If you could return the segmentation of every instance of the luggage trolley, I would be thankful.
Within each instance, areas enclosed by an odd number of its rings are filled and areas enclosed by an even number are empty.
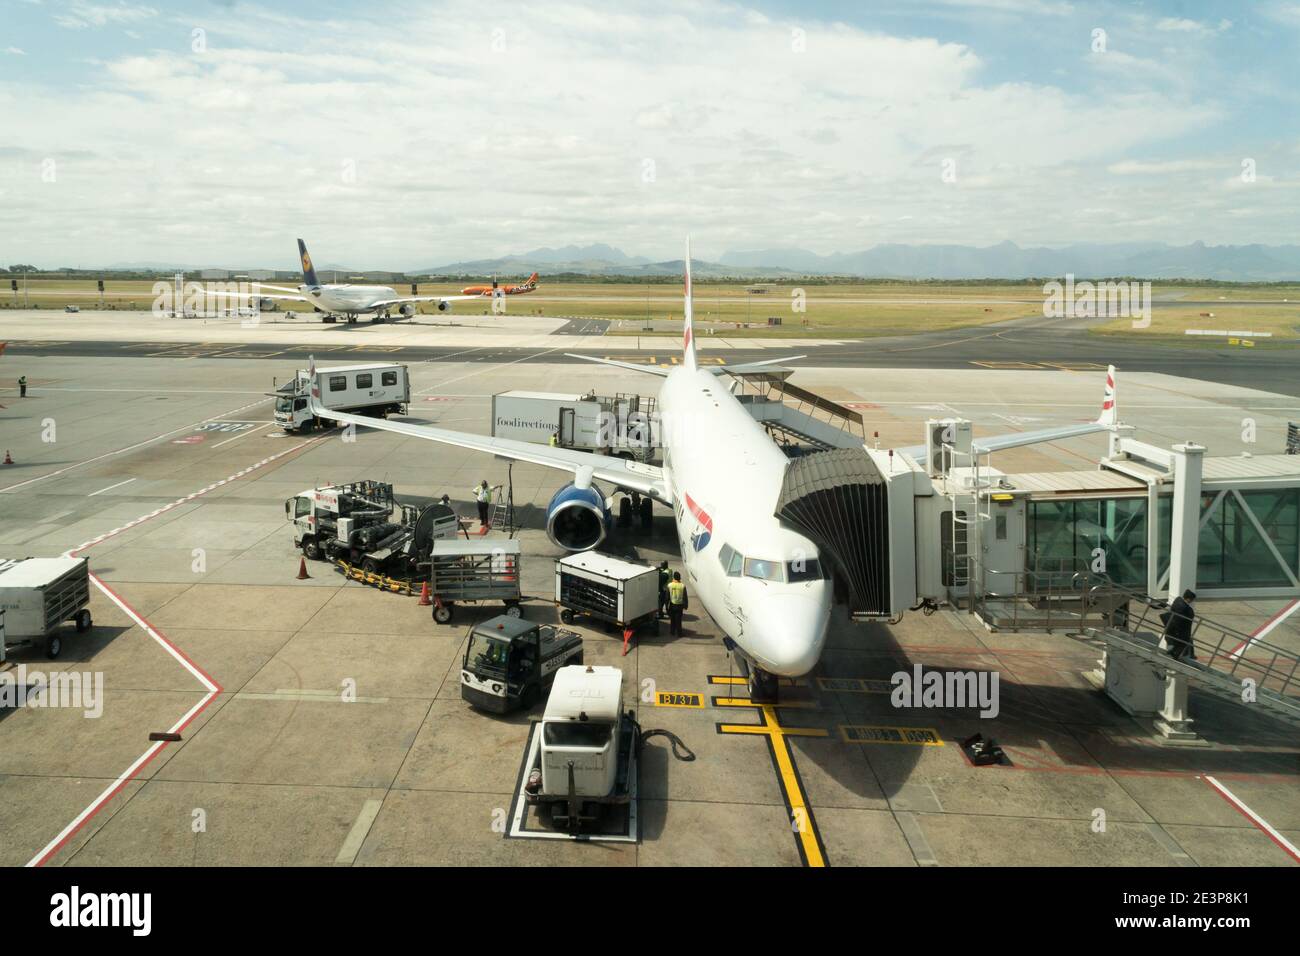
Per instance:
[[[4,660],[7,649],[32,646],[43,639],[46,656],[51,659],[58,658],[62,645],[61,624],[72,621],[78,633],[88,632],[93,623],[89,608],[89,575],[87,558],[51,558],[0,559],[0,661]]]
[[[452,618],[456,604],[499,601],[504,604],[506,616],[521,617],[520,603],[523,599],[520,588],[521,548],[518,539],[489,539],[469,540],[442,539],[434,541],[430,555],[430,589],[433,606],[432,617],[438,624],[447,624]]]

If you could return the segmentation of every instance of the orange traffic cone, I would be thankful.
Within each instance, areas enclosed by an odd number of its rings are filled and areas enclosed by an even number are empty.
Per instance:
[[[308,574],[305,561],[305,556],[300,558],[300,568],[297,577],[298,580],[309,579],[310,575]]]
[[[9,450],[6,449],[5,457],[3,463],[5,465],[13,465],[14,463]]]
[[[432,603],[429,582],[425,580],[422,584],[420,598],[418,604],[420,606],[430,606]]]

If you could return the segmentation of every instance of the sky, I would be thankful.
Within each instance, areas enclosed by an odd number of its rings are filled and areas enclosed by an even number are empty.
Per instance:
[[[935,2],[824,0],[589,2],[582,0],[314,3],[0,0],[0,262],[89,268],[141,261],[292,269],[301,235],[318,263],[401,270],[596,241],[654,259],[678,258],[687,232],[699,258],[716,259],[726,251],[795,247],[824,254],[894,243],[1021,244],[1145,242],[1297,243],[1300,178],[1300,102],[1295,65],[1300,49],[1300,0],[1218,4],[1190,2],[1084,3],[1067,0],[939,0]]]

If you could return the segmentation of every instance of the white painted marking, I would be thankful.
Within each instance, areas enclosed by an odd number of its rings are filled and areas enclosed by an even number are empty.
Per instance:
[[[218,448],[224,445],[244,437],[269,426],[274,423],[265,423],[251,429],[241,432],[233,437],[222,441],[211,447]]]
[[[356,819],[335,860],[336,865],[351,865],[355,860],[367,835],[382,806],[382,800],[374,799],[367,799],[363,805]]]
[[[1207,775],[1202,778],[1215,789],[1236,809],[1250,820],[1282,849],[1298,862],[1300,862],[1300,851],[1284,837],[1265,820],[1252,810],[1214,777]]]
[[[1231,652],[1230,659],[1236,660],[1258,640],[1262,639],[1280,625],[1300,608],[1300,599],[1296,599],[1286,606],[1260,628],[1250,636],[1249,640],[1243,642]]]
[[[161,440],[173,434],[194,429],[200,425],[271,400],[269,397],[248,404],[211,418],[207,418],[163,433],[132,445],[103,454],[27,480],[0,489],[0,493],[7,493],[45,479],[60,475],[78,467],[128,452]]]
[[[87,497],[91,497],[99,495],[136,480],[136,478],[131,478],[118,483],[88,494]]]

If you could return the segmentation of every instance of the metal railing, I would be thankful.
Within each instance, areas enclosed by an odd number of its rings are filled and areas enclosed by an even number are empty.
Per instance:
[[[781,376],[769,373],[748,373],[741,375],[731,375],[732,379],[741,384],[741,394],[752,395],[784,406],[860,439],[865,443],[865,424],[861,414],[838,403],[789,383]],[[780,427],[778,423],[765,422],[776,427]]]
[[[1116,584],[1108,577],[1080,566],[1072,559],[1043,563],[1031,569],[1010,571],[983,568],[973,556],[967,556],[965,578],[973,583],[967,611],[977,616],[986,624],[1001,630],[1029,629],[1051,631],[1067,627],[1074,629],[1090,626],[1105,627],[1127,627],[1129,602],[1146,597]]]

